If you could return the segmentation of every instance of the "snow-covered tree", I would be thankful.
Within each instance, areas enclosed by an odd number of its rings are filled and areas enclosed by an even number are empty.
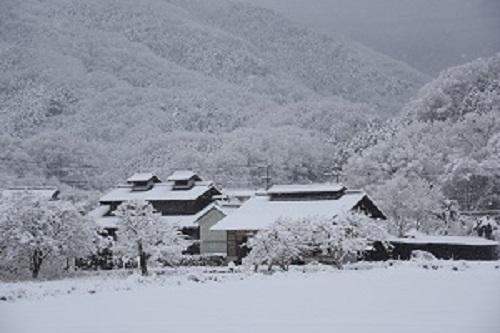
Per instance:
[[[294,220],[284,219],[277,219],[268,229],[260,231],[255,235],[249,239],[246,245],[251,249],[250,253],[244,259],[244,265],[253,265],[256,271],[259,265],[267,265],[270,272],[275,264],[286,271],[291,262],[296,259],[300,259],[303,252],[306,248],[302,238],[303,230],[306,226]]]
[[[10,180],[33,175],[43,180],[54,176],[63,181],[85,180],[91,188],[103,190],[133,169],[158,167],[187,168],[199,164],[206,174],[239,180],[259,185],[263,175],[240,166],[254,167],[262,162],[274,165],[274,180],[318,181],[330,166],[335,146],[346,141],[379,113],[394,114],[427,78],[408,67],[348,41],[328,37],[297,27],[273,12],[226,0],[203,1],[123,0],[49,0],[44,2],[43,10],[38,10],[38,0],[1,0],[0,5],[0,132],[15,140],[0,150],[0,157],[8,160],[0,165],[0,177]],[[243,149],[250,134],[258,138],[248,152]],[[223,139],[225,147],[212,147]]]
[[[180,256],[189,244],[184,238],[176,225],[165,221],[160,220],[160,214],[156,212],[152,205],[145,201],[136,200],[125,202],[120,205],[114,213],[120,220],[119,229],[117,235],[117,243],[115,249],[127,258],[138,258],[142,275],[148,275],[148,259],[157,260],[161,260],[165,262],[171,262]]]
[[[432,227],[431,233],[437,234],[448,235],[463,235],[467,233],[468,226],[467,223],[467,218],[461,215],[458,202],[454,200],[445,199],[441,201],[440,209],[436,213],[436,223]]]
[[[252,249],[244,260],[244,264],[256,267],[265,263],[270,271],[275,264],[286,270],[293,260],[302,259],[319,255],[327,257],[337,268],[342,268],[343,262],[363,251],[371,244],[376,241],[385,242],[388,236],[385,222],[374,220],[363,214],[355,212],[349,212],[333,218],[327,218],[320,216],[314,216],[298,219],[279,219],[267,229],[260,231],[248,241],[247,245]]]
[[[401,238],[409,230],[414,229],[425,232],[429,232],[433,231],[437,213],[441,211],[441,203],[444,199],[439,189],[424,179],[418,178],[409,178],[399,175],[379,186],[373,194],[379,201],[382,209],[388,216],[394,228],[393,232]]]
[[[0,216],[0,265],[10,273],[21,277],[28,268],[33,278],[37,278],[43,267],[49,267],[54,270],[61,269],[64,261],[90,254],[94,238],[97,236],[97,228],[92,221],[81,214],[72,203],[65,201],[51,201],[39,197],[27,195],[3,204]]]
[[[472,230],[476,231],[479,237],[484,237],[491,240],[498,239],[500,232],[498,223],[491,217],[489,216],[484,216],[476,220]]]
[[[354,258],[360,253],[366,250],[373,242],[378,241],[384,243],[388,236],[388,234],[385,222],[375,220],[363,214],[355,212],[348,212],[332,219],[322,218],[311,219],[306,223],[307,227],[302,236],[304,242],[307,246],[309,252],[316,253],[320,253],[330,259],[333,265],[341,269],[344,262],[350,258]]]
[[[393,133],[387,124],[388,135],[349,159],[345,168],[349,185],[365,188],[373,197],[383,205],[390,193],[384,193],[388,187],[396,187],[390,191],[396,196],[403,197],[410,194],[404,189],[408,186],[425,189],[425,182],[433,185],[434,191],[443,193],[447,200],[457,201],[459,210],[491,210],[500,208],[497,194],[500,183],[499,143],[500,131],[500,102],[500,54],[487,59],[479,59],[467,64],[443,71],[438,78],[426,85],[411,102],[406,105]],[[446,232],[440,224],[443,220],[434,220],[437,224],[429,228],[428,232]],[[438,212],[441,207],[432,207],[426,211]],[[400,178],[407,178],[406,184]]]

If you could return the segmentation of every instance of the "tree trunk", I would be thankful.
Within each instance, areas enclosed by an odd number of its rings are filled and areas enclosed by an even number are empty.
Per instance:
[[[343,268],[343,251],[338,249],[332,252],[332,263],[337,269],[342,270]]]
[[[43,260],[43,254],[41,250],[37,249],[35,249],[32,258],[32,276],[35,280],[38,277]]]
[[[274,264],[272,261],[268,264],[268,272],[271,272],[272,270],[272,268]]]
[[[400,220],[399,219],[397,223],[398,233],[398,237],[404,237],[404,222]]]
[[[144,276],[148,275],[147,264],[147,256],[143,249],[143,247],[142,240],[139,240],[138,243],[139,261],[139,265],[143,276]]]

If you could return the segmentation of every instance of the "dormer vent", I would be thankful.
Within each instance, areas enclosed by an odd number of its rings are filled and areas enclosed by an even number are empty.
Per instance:
[[[131,185],[133,191],[146,191],[152,189],[155,183],[159,183],[161,182],[158,177],[151,173],[137,173],[127,179],[127,184]]]
[[[200,177],[192,171],[184,170],[182,171],[175,171],[171,176],[167,178],[167,182],[168,181],[173,183],[173,189],[176,190],[188,190],[192,188],[195,184],[195,182],[203,180]]]

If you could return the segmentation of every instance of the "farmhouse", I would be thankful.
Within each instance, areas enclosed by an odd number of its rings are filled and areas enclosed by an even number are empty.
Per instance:
[[[361,191],[347,190],[344,186],[337,184],[319,184],[315,185],[285,185],[273,186],[269,190],[258,193],[247,201],[238,209],[224,218],[212,227],[211,231],[227,231],[227,241],[226,245],[227,257],[228,261],[238,261],[246,255],[248,251],[244,245],[249,238],[257,232],[267,228],[278,219],[292,219],[314,217],[325,217],[332,218],[341,214],[354,210],[360,211],[375,219],[386,219],[385,215],[381,212],[367,195]]]
[[[162,215],[161,219],[168,223],[174,223],[178,225],[184,234],[192,239],[199,240],[200,236],[200,227],[205,223],[214,223],[225,216],[223,212],[216,204],[214,199],[222,194],[211,182],[203,181],[198,175],[191,171],[176,171],[163,182],[155,175],[151,173],[137,173],[127,179],[126,184],[118,186],[100,198],[98,207],[89,214],[101,228],[105,229],[110,235],[116,237],[116,232],[119,227],[119,219],[112,214],[122,202],[134,200],[143,200],[151,203],[155,209]],[[199,248],[195,247],[189,250],[193,253],[199,253]]]

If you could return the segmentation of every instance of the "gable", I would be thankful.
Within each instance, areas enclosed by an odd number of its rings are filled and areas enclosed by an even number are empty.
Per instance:
[[[237,210],[217,223],[211,230],[262,230],[267,228],[278,219],[286,219],[309,218],[319,217],[332,218],[344,214],[353,209],[366,195],[361,192],[353,192],[335,200],[316,200],[294,201],[279,201],[271,200],[269,196],[257,196],[247,201]]]

